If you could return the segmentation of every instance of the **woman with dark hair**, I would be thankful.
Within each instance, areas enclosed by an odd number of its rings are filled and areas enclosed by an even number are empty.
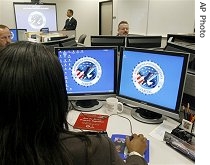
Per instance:
[[[114,145],[108,137],[97,133],[88,134],[81,132],[72,132],[68,130],[68,124],[66,118],[68,111],[68,102],[63,71],[60,63],[57,57],[48,50],[44,45],[27,41],[20,41],[22,42],[13,43],[4,48],[0,52],[0,114],[0,164],[3,165],[87,165],[110,165],[133,164],[146,165],[146,161],[141,156],[144,152],[146,148],[146,138],[142,135],[138,135],[134,134],[132,140],[127,139],[126,143],[128,151],[132,153],[125,162],[121,159],[115,149]]]

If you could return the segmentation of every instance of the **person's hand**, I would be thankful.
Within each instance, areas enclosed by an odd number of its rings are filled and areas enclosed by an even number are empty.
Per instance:
[[[142,157],[147,147],[147,140],[142,134],[136,135],[138,134],[133,134],[132,137],[131,141],[129,137],[126,138],[126,145],[129,153],[133,151],[135,151],[142,155]]]

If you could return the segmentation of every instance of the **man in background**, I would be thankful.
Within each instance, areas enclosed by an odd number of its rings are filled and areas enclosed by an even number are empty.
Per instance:
[[[4,47],[10,44],[11,42],[11,33],[8,27],[5,25],[0,24],[0,48]]]
[[[65,24],[63,30],[75,30],[77,26],[77,21],[73,16],[73,10],[72,9],[68,9],[67,12],[67,16],[68,18],[65,22]]]
[[[118,32],[117,36],[127,36],[129,33],[129,25],[127,21],[121,21],[118,25]]]

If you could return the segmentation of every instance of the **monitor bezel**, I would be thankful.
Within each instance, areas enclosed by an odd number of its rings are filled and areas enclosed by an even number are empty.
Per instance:
[[[94,100],[92,99],[100,100],[104,100],[109,97],[115,97],[116,95],[117,77],[117,47],[115,46],[94,46],[78,47],[72,46],[74,47],[55,47],[54,50],[56,56],[58,55],[58,51],[61,50],[94,50],[109,49],[113,49],[114,51],[114,65],[113,86],[114,87],[112,92],[104,92],[84,93],[67,93],[68,97],[68,100],[72,101],[83,100]]]
[[[118,36],[102,35],[94,35],[90,36],[91,47],[92,46],[117,46],[118,48],[118,52],[120,51],[120,47],[125,47],[126,45],[126,40],[125,38],[127,37],[123,36]],[[94,39],[101,39],[101,41],[104,41],[102,42],[95,42],[95,41],[93,42]],[[112,42],[115,41],[118,40],[122,42]]]
[[[177,52],[166,51],[160,50],[151,50],[147,49],[137,48],[125,47],[127,48],[121,48],[120,55],[119,69],[118,76],[117,92],[116,93],[119,100],[127,105],[131,105],[136,108],[140,108],[147,109],[150,111],[158,113],[178,120],[180,118],[179,113],[182,101],[182,97],[183,97],[185,83],[187,72],[188,63],[189,57],[189,53]],[[183,62],[183,66],[180,80],[181,80],[179,87],[176,104],[176,106],[174,109],[174,110],[169,108],[143,101],[144,100],[138,100],[134,98],[130,97],[120,94],[121,73],[122,67],[123,53],[124,49],[126,51],[133,51],[150,53],[154,53],[166,55],[177,56],[182,56],[184,57]]]
[[[127,36],[126,39],[126,47],[130,47],[143,48],[156,48],[161,47],[162,36]],[[134,42],[136,43],[131,42],[132,40],[137,42]],[[159,42],[153,42],[154,40],[157,41]]]

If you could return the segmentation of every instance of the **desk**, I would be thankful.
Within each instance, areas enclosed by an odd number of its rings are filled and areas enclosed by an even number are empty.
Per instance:
[[[195,164],[195,163],[168,146],[162,141],[160,141],[150,136],[149,133],[159,125],[157,124],[147,124],[139,122],[131,117],[130,113],[130,109],[126,109],[126,107],[125,106],[123,113],[119,114],[130,119],[132,125],[132,129],[134,133],[140,134],[141,133],[150,140],[150,160],[149,165],[191,165]],[[111,137],[112,134],[117,133],[122,134],[126,134],[130,135],[131,133],[130,129],[131,130],[129,122],[127,119],[115,115],[110,117],[108,122],[107,129],[108,136]],[[67,120],[72,126],[75,123],[77,118],[80,113],[80,111],[70,110],[70,111],[67,116]],[[98,110],[90,112],[84,112],[87,113],[102,114],[106,114],[104,106]],[[166,117],[167,121],[174,122],[172,119]],[[70,128],[71,131],[79,131],[72,128]]]

